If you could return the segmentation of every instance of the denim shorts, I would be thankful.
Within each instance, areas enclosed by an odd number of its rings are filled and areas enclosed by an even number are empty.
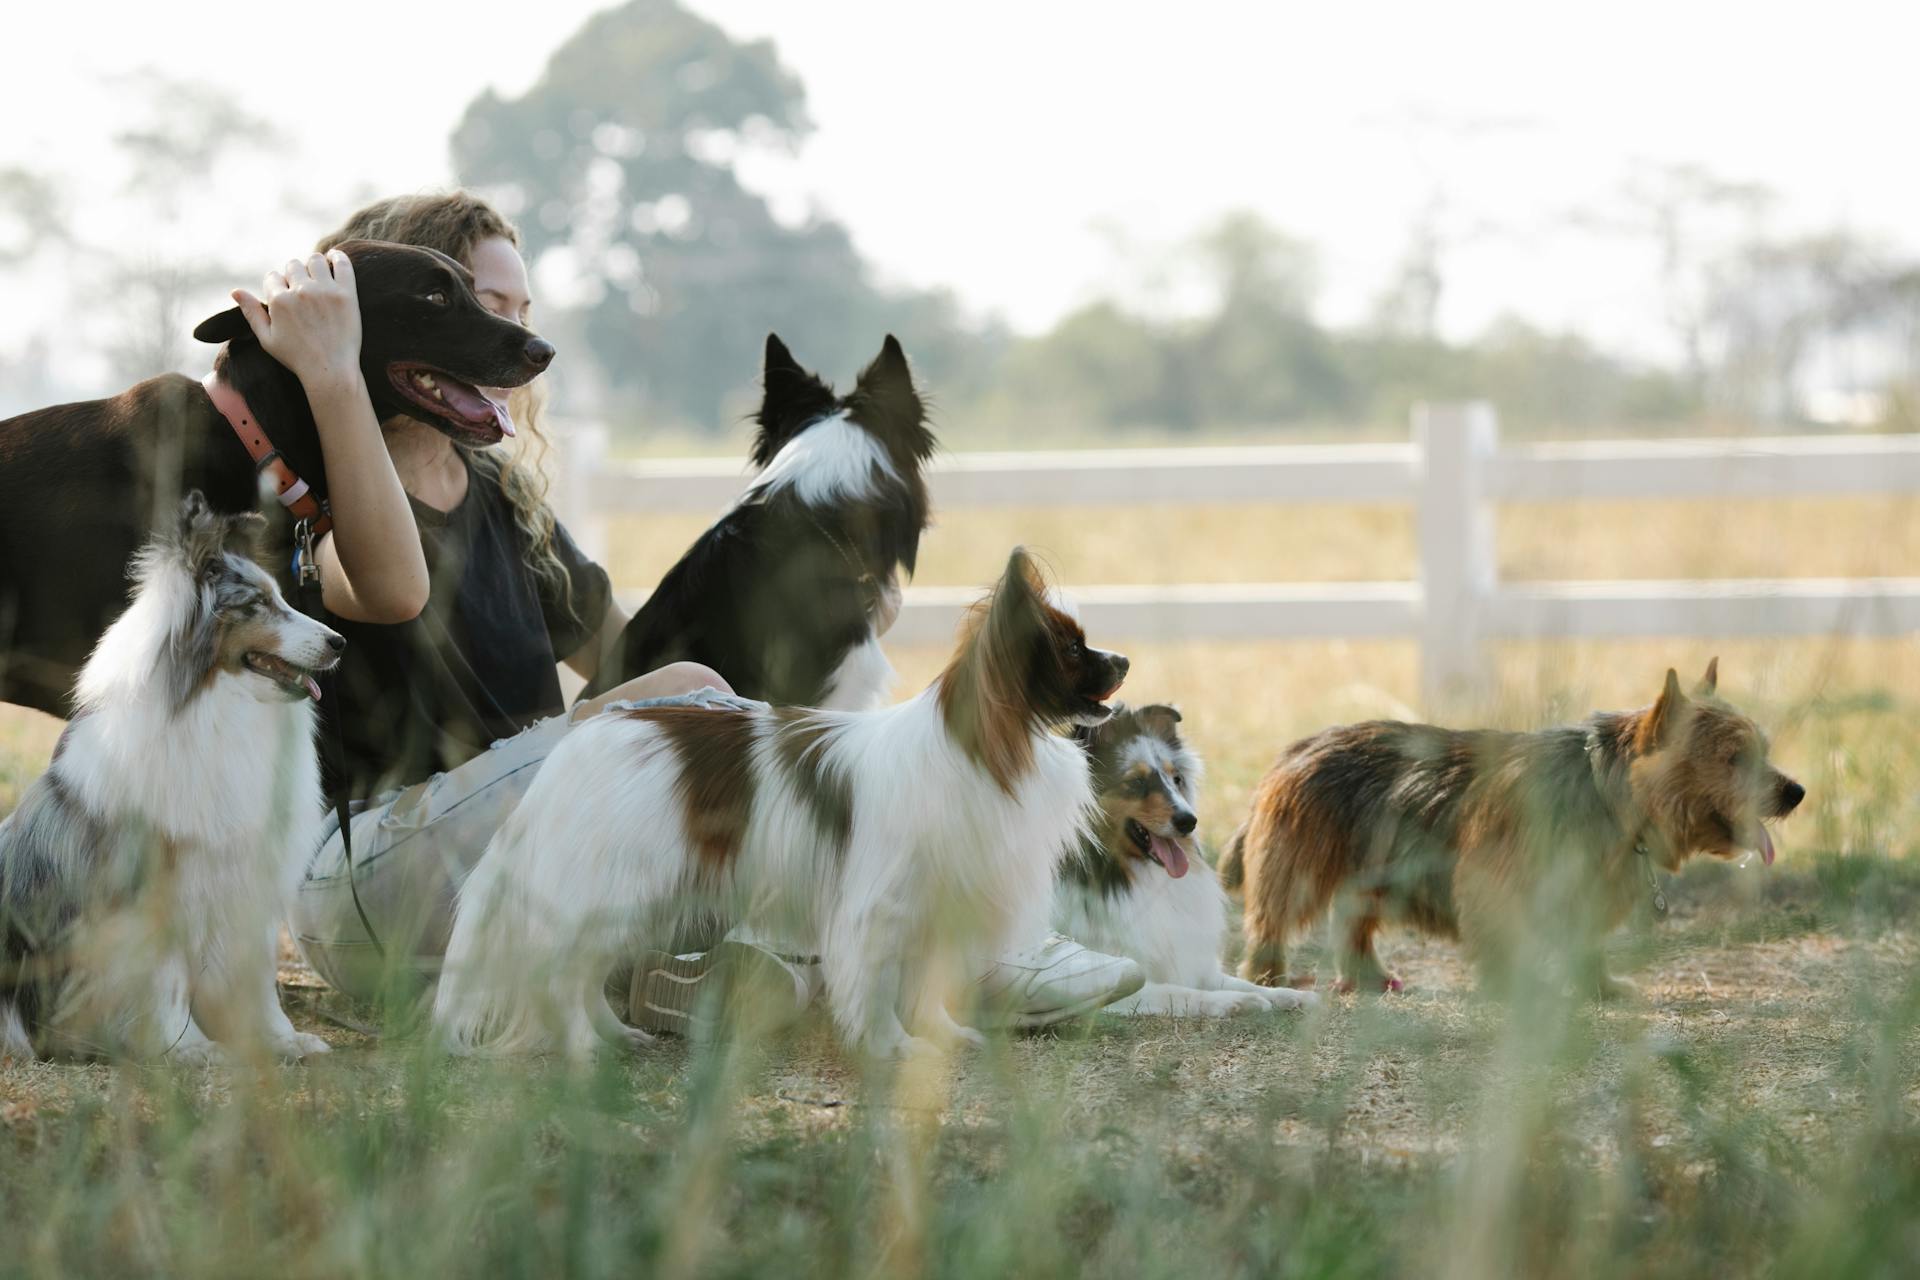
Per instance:
[[[412,786],[354,804],[352,814],[353,877],[350,882],[335,812],[327,815],[320,844],[294,899],[291,916],[293,938],[310,965],[331,986],[359,1000],[418,993],[437,978],[452,928],[457,889],[532,782],[546,758],[574,724],[568,713],[542,720],[458,766]],[[736,709],[763,706],[708,688],[679,696],[610,703],[603,711],[654,706],[693,706]]]

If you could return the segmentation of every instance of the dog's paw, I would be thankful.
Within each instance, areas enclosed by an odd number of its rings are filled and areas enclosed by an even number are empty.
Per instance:
[[[1203,1016],[1218,1017],[1229,1017],[1258,1012],[1268,1008],[1268,997],[1262,993],[1223,990],[1199,993],[1200,997],[1193,1011]]]
[[[298,1060],[330,1053],[332,1048],[325,1040],[314,1034],[296,1031],[275,1041],[272,1047],[277,1057],[286,1060]]]
[[[1321,998],[1315,991],[1287,988],[1275,988],[1268,991],[1265,998],[1266,1007],[1271,1010],[1300,1010],[1319,1006],[1322,1002]]]
[[[230,1056],[217,1044],[209,1040],[201,1039],[184,1042],[168,1050],[165,1056],[167,1061],[187,1066],[200,1067],[226,1064]]]
[[[974,1028],[962,1025],[955,1025],[950,1033],[956,1043],[970,1049],[981,1049],[986,1047],[988,1040],[985,1034]]]
[[[1615,1003],[1634,1003],[1643,1000],[1643,994],[1638,984],[1630,980],[1612,975],[1602,974],[1597,983],[1595,993],[1598,999],[1604,1002]]]
[[[1335,992],[1342,994],[1358,993],[1383,995],[1402,993],[1407,987],[1397,975],[1381,974],[1362,979],[1351,979],[1343,978],[1335,984]]]

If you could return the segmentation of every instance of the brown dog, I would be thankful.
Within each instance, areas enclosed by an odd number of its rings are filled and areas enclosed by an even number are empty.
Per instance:
[[[1792,812],[1805,790],[1767,762],[1768,739],[1753,722],[1716,696],[1717,658],[1690,698],[1671,669],[1657,702],[1637,712],[1595,714],[1582,724],[1535,732],[1461,731],[1397,722],[1374,722],[1325,730],[1290,746],[1256,789],[1250,817],[1230,843],[1220,869],[1229,888],[1244,880],[1246,952],[1242,975],[1268,986],[1284,983],[1286,935],[1341,899],[1342,989],[1397,990],[1400,985],[1374,955],[1374,935],[1389,920],[1462,941],[1486,977],[1506,978],[1515,964],[1558,956],[1579,985],[1606,995],[1622,989],[1603,970],[1600,941],[1641,896],[1656,897],[1654,866],[1671,871],[1696,852],[1726,858],[1754,849],[1770,865],[1775,849],[1763,822]]]

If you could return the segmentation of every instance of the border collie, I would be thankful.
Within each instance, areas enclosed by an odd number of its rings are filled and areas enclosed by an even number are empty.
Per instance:
[[[11,1052],[208,1060],[221,1052],[301,1057],[327,1051],[322,1039],[295,1031],[279,1005],[275,982],[279,920],[317,835],[322,806],[313,736],[314,673],[336,663],[344,639],[288,607],[270,576],[247,556],[264,522],[258,514],[217,515],[196,490],[181,505],[176,530],[153,539],[133,560],[133,602],[105,633],[80,675],[77,712],[56,747],[51,765],[0,827],[0,1049]]]
[[[1100,722],[1129,665],[1123,656],[1089,647],[1078,623],[1050,601],[1048,588],[1026,553],[1016,548],[998,585],[970,614],[951,663],[918,698],[877,711],[644,708],[608,711],[569,732],[463,887],[434,1013],[438,1029],[455,1051],[513,1052],[558,1047],[578,1057],[602,1038],[621,1046],[651,1039],[615,1019],[602,985],[617,960],[666,935],[688,910],[711,910],[777,936],[817,943],[830,1012],[844,1040],[875,1056],[907,1057],[936,1050],[921,1034],[979,1043],[980,1033],[955,1022],[943,999],[1003,948],[1041,935],[1056,866],[1086,824],[1090,799],[1086,753],[1054,727]]]
[[[1097,816],[1062,867],[1054,898],[1053,927],[1096,950],[1132,958],[1141,964],[1148,982],[1139,992],[1106,1008],[1111,1013],[1222,1016],[1272,1008],[1298,1008],[1318,1001],[1312,993],[1258,986],[1223,972],[1219,959],[1228,919],[1228,899],[1212,869],[1190,849],[1198,820],[1194,808],[1204,766],[1178,733],[1179,711],[1168,705],[1151,705],[1133,710],[1119,705],[1104,723],[1078,728],[1075,735],[1090,755]]]
[[[892,335],[844,398],[798,364],[778,337],[770,334],[766,346],[763,400],[751,459],[761,472],[734,507],[701,536],[664,578],[629,625],[582,696],[600,694],[625,680],[674,661],[696,661],[717,670],[741,696],[780,704],[852,710],[872,709],[885,701],[894,673],[879,647],[873,616],[884,598],[897,606],[900,569],[911,577],[930,509],[922,469],[936,445],[902,350]]]

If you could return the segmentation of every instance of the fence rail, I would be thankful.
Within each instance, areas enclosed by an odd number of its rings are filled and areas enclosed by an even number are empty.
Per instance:
[[[1411,582],[1194,584],[1123,586],[1073,584],[1073,593],[1092,630],[1134,640],[1355,638],[1417,638],[1429,697],[1478,689],[1487,680],[1490,642],[1501,638],[1854,634],[1893,635],[1920,632],[1920,578],[1499,583],[1491,507],[1495,502],[1920,493],[1920,435],[1614,441],[1500,446],[1493,409],[1479,403],[1417,409],[1408,443],[960,454],[940,459],[928,477],[935,509],[1241,503],[1408,503],[1417,511],[1419,573]],[[591,553],[604,554],[606,519],[624,513],[719,512],[745,487],[745,465],[733,459],[608,462],[603,430],[574,430],[560,497],[570,525]],[[894,643],[944,643],[976,588],[913,587],[907,592]]]

